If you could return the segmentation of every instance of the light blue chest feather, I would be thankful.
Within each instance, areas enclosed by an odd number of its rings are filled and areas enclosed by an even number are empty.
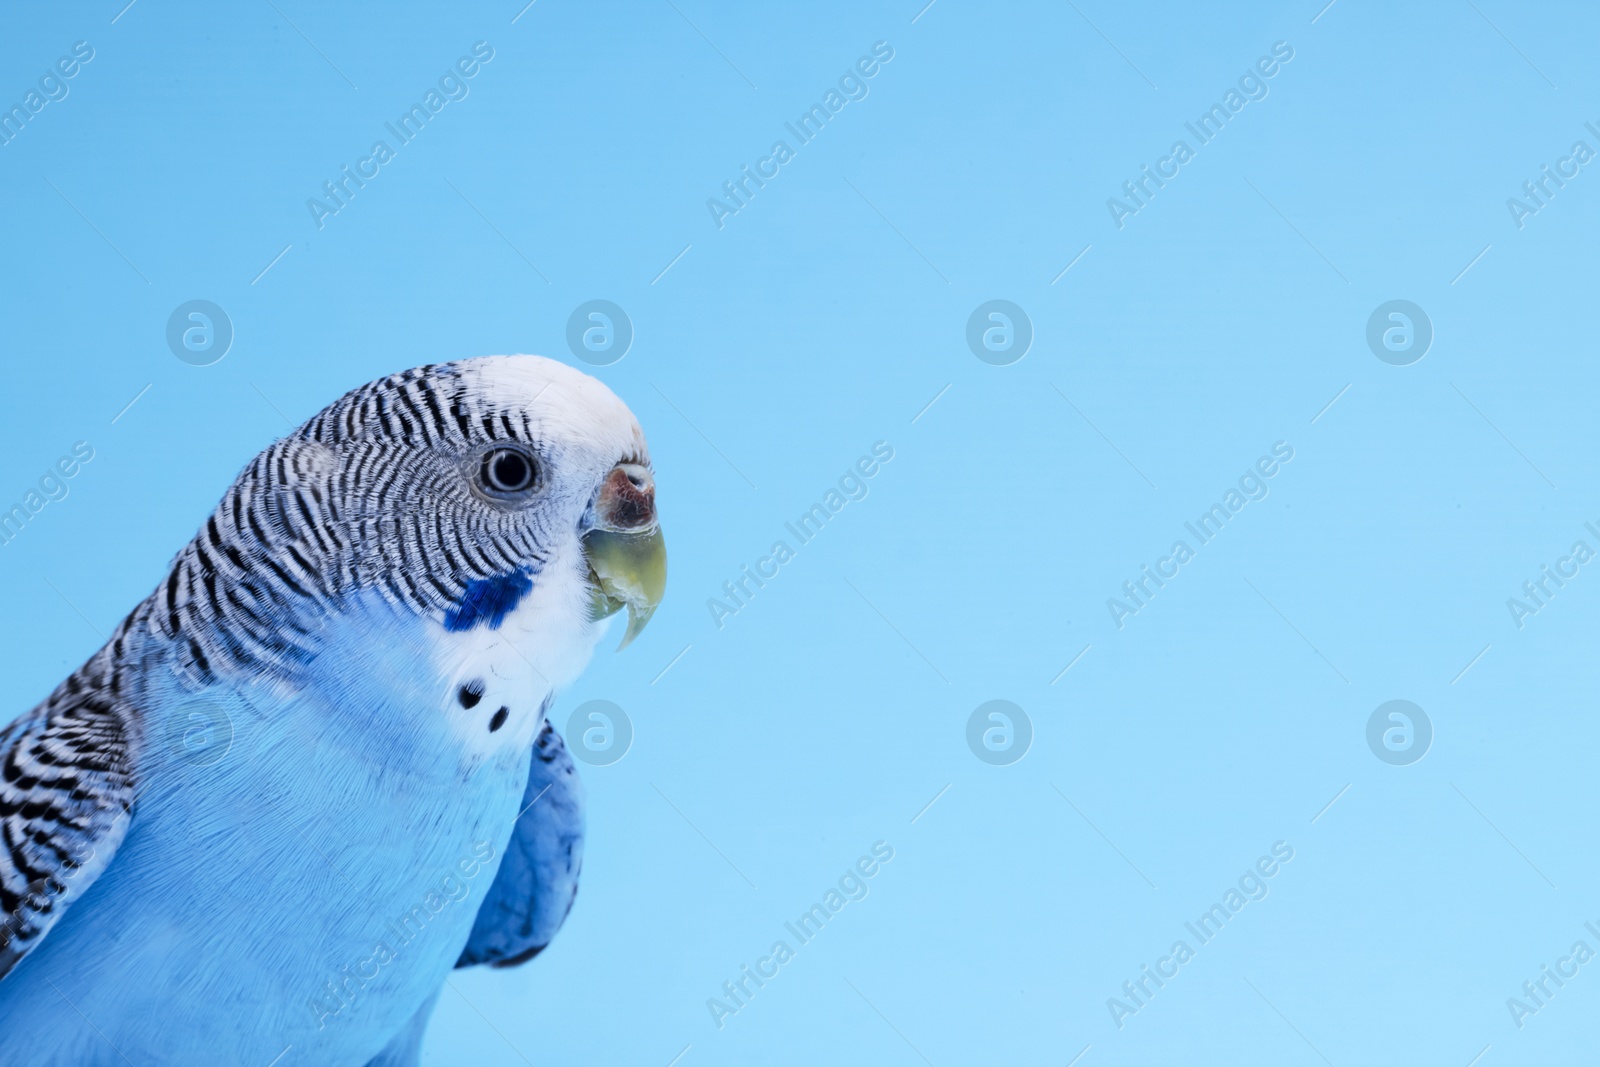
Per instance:
[[[292,1045],[295,1063],[360,1064],[376,1054],[438,988],[461,952],[510,836],[528,774],[528,755],[542,693],[513,693],[502,678],[485,678],[478,706],[467,708],[457,694],[474,658],[442,656],[434,629],[375,608],[368,616],[343,620],[334,647],[293,690],[268,684],[187,696],[172,690],[145,694],[148,715],[133,826],[111,865],[0,988],[6,1062],[38,1064],[267,1063]],[[502,706],[504,731],[488,725]]]

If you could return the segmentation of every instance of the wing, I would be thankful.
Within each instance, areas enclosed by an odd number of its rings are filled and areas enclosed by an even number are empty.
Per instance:
[[[131,817],[135,787],[129,734],[107,693],[109,687],[93,661],[60,687],[46,702],[0,732],[0,978],[4,977],[38,943],[105,868],[125,836]]]
[[[584,795],[571,758],[562,740],[547,721],[534,747],[532,767],[522,810],[495,879],[481,908],[457,968],[489,962],[498,967],[514,966],[533,958],[547,945],[566,918],[575,897],[582,856],[584,828]]]

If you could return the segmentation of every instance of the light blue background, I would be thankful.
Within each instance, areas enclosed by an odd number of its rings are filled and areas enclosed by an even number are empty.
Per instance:
[[[41,699],[153,585],[252,454],[344,391],[386,372],[462,356],[531,351],[566,358],[566,316],[591,297],[618,302],[638,332],[628,357],[596,372],[635,409],[651,440],[673,568],[667,601],[632,649],[602,654],[553,714],[601,697],[629,710],[637,739],[620,763],[589,769],[590,831],[582,891],[566,929],[532,966],[460,975],[433,1020],[427,1062],[494,1064],[1067,1064],[1537,1064],[1578,1062],[1600,1039],[1600,962],[1587,967],[1519,1031],[1505,1003],[1600,921],[1594,760],[1600,577],[1586,568],[1519,630],[1505,604],[1600,519],[1593,315],[1600,177],[1590,165],[1520,230],[1505,203],[1600,121],[1592,7],[1460,0],[1395,9],[1369,2],[1190,5],[863,3],[763,11],[696,0],[584,6],[560,0],[339,10],[292,0],[236,6],[119,1],[9,10],[0,43],[0,100],[10,106],[78,39],[96,56],[0,155],[5,375],[0,494],[8,507],[76,440],[97,456],[0,554],[5,599],[4,692],[16,712]],[[340,214],[317,230],[304,203],[480,39],[496,57]],[[747,607],[718,630],[705,604],[879,439],[896,457]],[[854,102],[719,231],[704,204],[881,39],[895,55]],[[722,1030],[705,1005],[878,839],[896,858]],[[1121,1030],[1105,1003],[1280,839],[1294,861]],[[1105,605],[1278,440],[1295,459],[1121,631]],[[1105,205],[1279,40],[1295,58],[1120,231]],[[195,297],[223,305],[238,333],[228,357],[203,369],[176,360],[162,338],[169,313]],[[1380,363],[1363,340],[1371,310],[1396,297],[1421,304],[1437,332],[1430,352],[1408,368]],[[966,316],[993,297],[1022,305],[1037,337],[1020,363],[987,366],[965,346]],[[967,716],[995,697],[1022,705],[1036,734],[1021,762],[993,768],[966,748]],[[1367,716],[1395,697],[1425,708],[1436,736],[1420,763],[1390,767],[1366,747]]]

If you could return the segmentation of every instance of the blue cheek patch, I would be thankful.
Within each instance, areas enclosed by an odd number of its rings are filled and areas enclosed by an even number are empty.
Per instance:
[[[466,631],[484,623],[491,630],[498,628],[506,617],[533,588],[532,578],[524,569],[509,573],[471,581],[460,602],[447,612],[444,621],[447,630],[454,632]]]

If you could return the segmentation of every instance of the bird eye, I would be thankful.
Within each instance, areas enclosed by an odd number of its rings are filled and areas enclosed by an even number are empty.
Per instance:
[[[479,480],[483,488],[492,495],[501,496],[524,494],[534,486],[537,474],[537,467],[532,457],[521,450],[508,448],[499,448],[484,454],[479,471]]]

